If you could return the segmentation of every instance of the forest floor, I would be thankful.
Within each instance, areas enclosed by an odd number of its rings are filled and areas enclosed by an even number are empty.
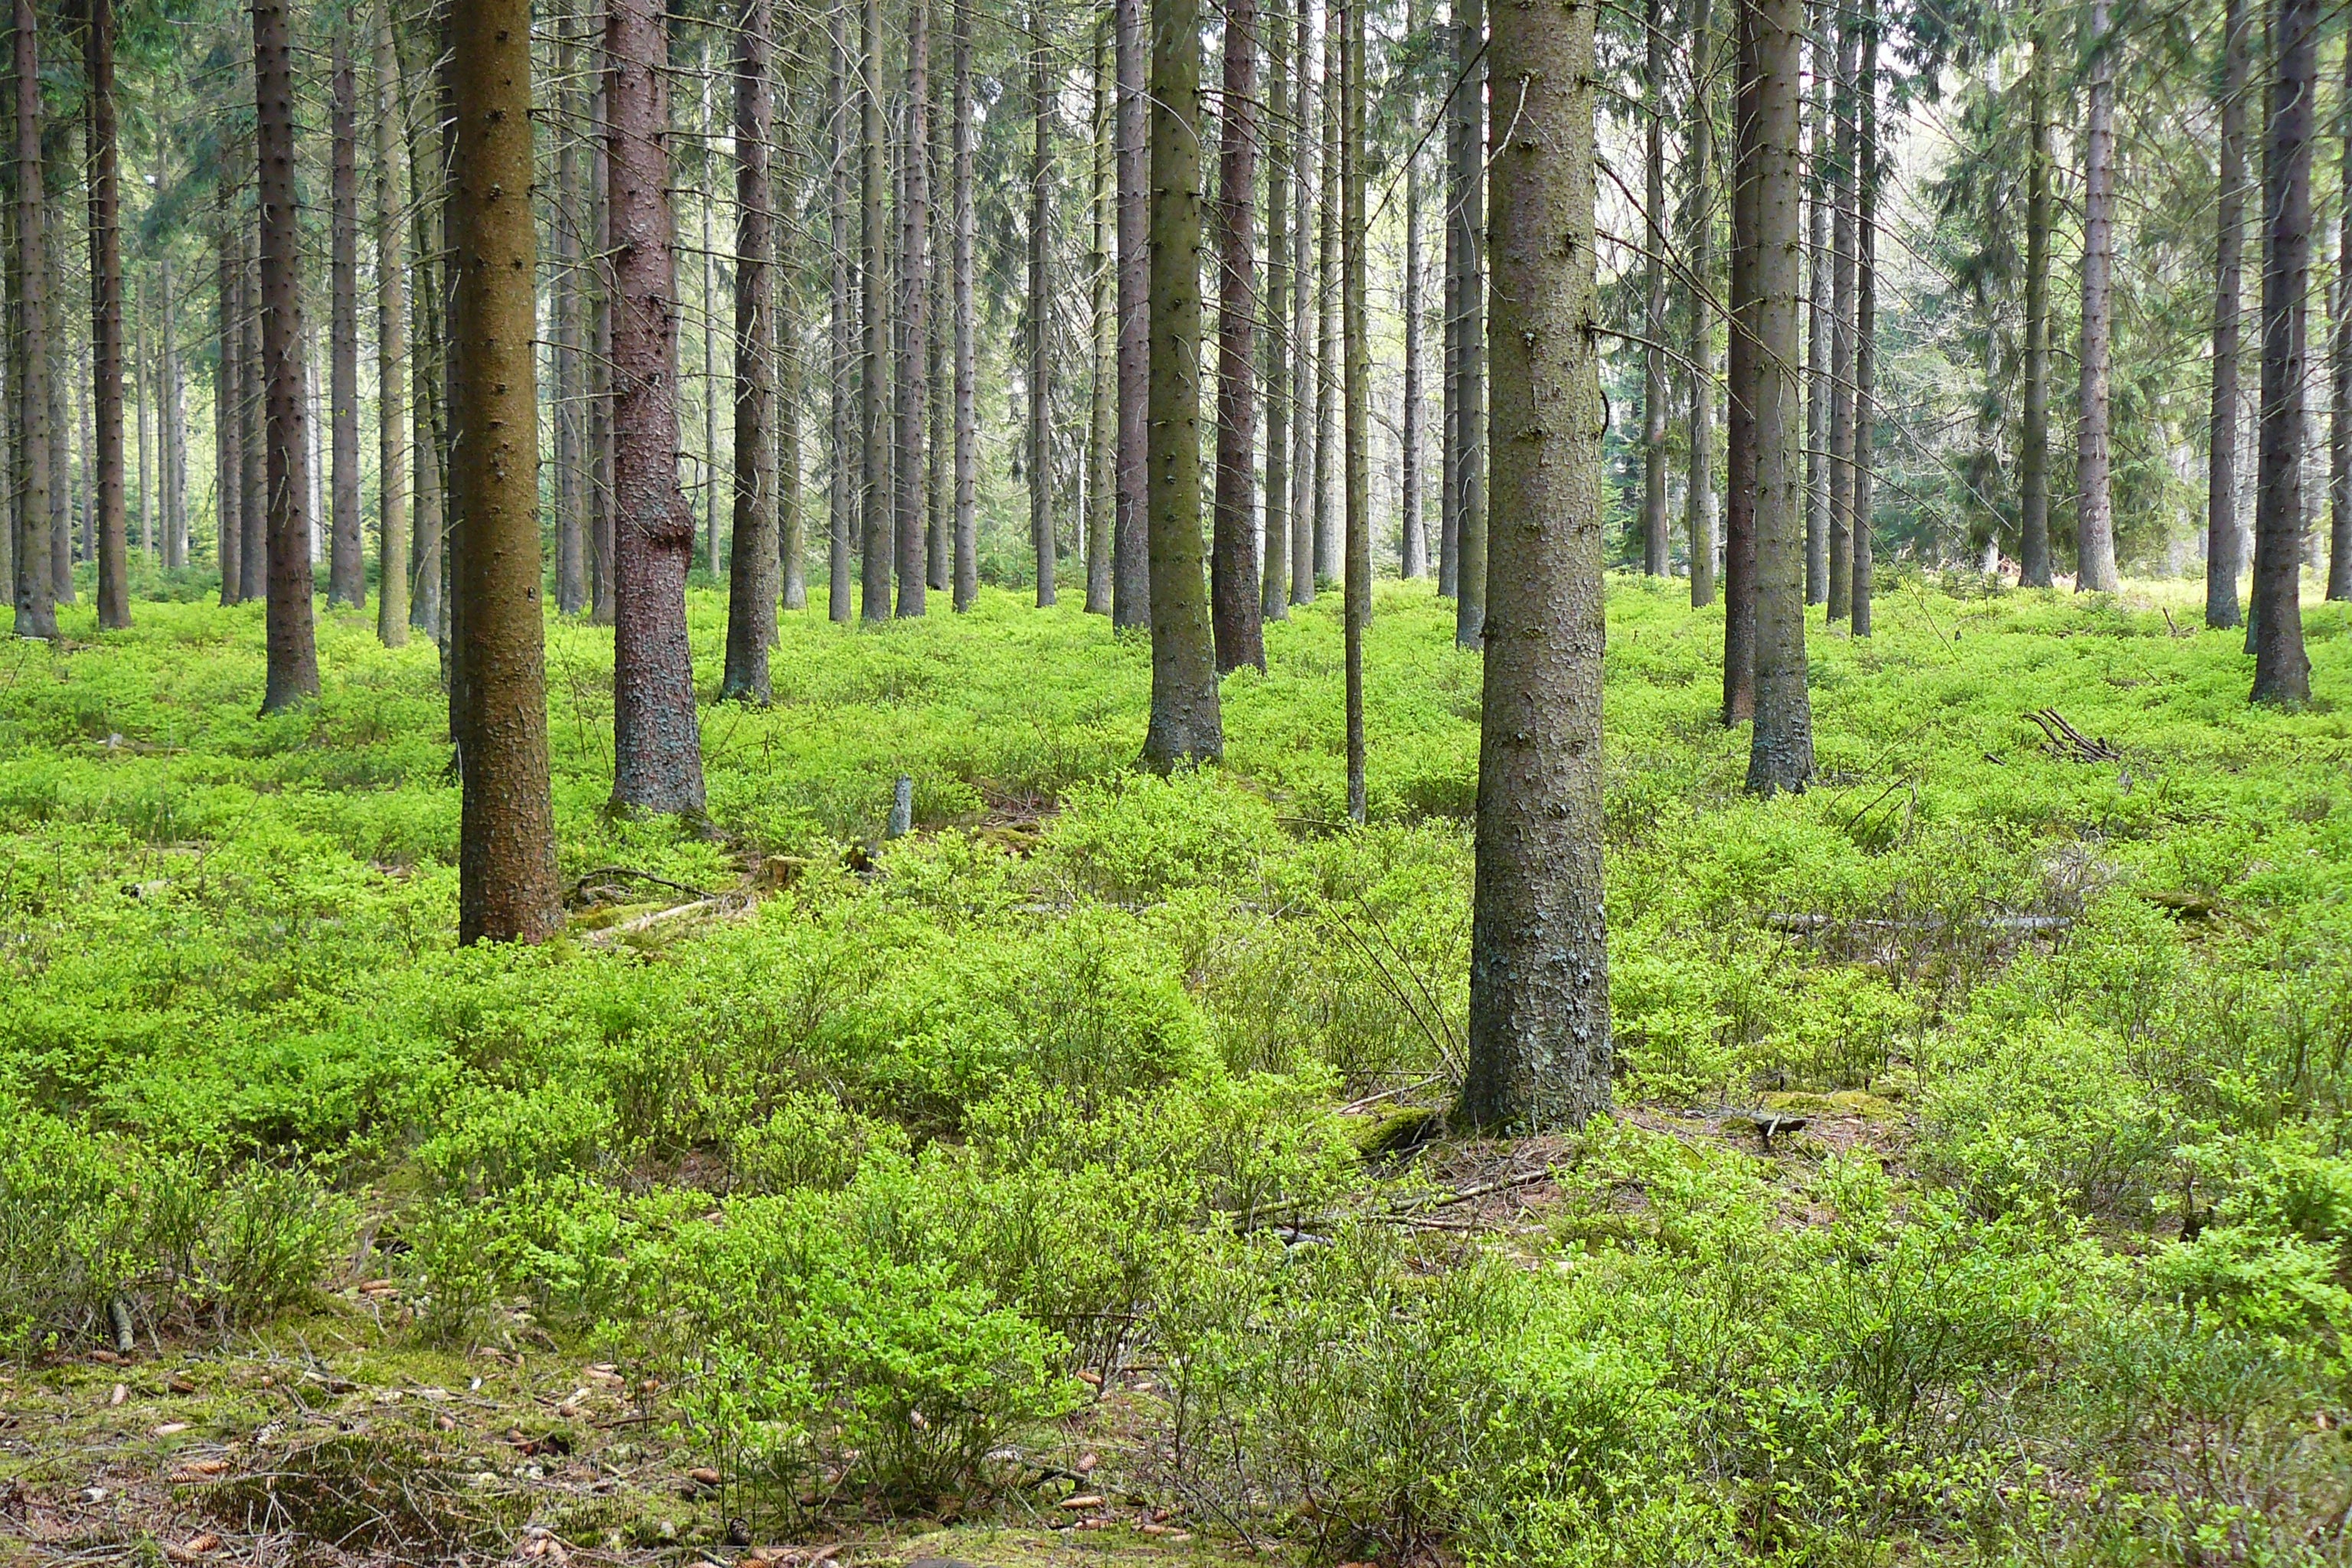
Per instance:
[[[1746,737],[1715,722],[1721,621],[1667,584],[1611,583],[1605,798],[1618,1113],[1578,1136],[1490,1142],[1443,1126],[1462,1058],[1479,668],[1421,585],[1383,584],[1368,649],[1370,825],[1345,824],[1337,596],[1268,629],[1268,667],[1225,681],[1227,766],[1166,783],[1137,776],[1149,650],[1093,618],[989,591],[972,614],[861,630],[787,616],[769,707],[705,709],[708,823],[609,815],[610,630],[551,626],[551,741],[570,931],[535,953],[454,948],[456,811],[435,650],[379,648],[366,613],[322,614],[319,704],[260,719],[260,608],[138,600],[134,631],[0,648],[0,1564],[190,1562],[1129,1564],[1148,1562],[2346,1562],[2352,1505],[2352,616],[2307,605],[2315,702],[2299,713],[2249,709],[2239,636],[2194,629],[2198,584],[2143,584],[2095,601],[1891,573],[1874,640],[1813,630],[1817,787],[1769,804],[1742,794]],[[698,686],[715,689],[723,604],[691,595]],[[915,781],[915,834],[881,837],[898,775]]]

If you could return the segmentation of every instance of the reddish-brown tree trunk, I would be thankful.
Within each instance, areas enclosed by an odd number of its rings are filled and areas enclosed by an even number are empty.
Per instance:
[[[734,74],[738,217],[735,272],[734,486],[727,644],[720,697],[765,703],[770,692],[768,650],[776,638],[776,595],[771,579],[778,560],[772,493],[774,333],[771,306],[772,237],[770,152],[774,101],[770,81],[769,0],[744,0],[740,12]]]
[[[1147,483],[1147,425],[1151,304],[1148,222],[1150,187],[1145,0],[1113,0],[1114,68],[1116,79],[1117,341],[1118,425],[1114,475],[1113,627],[1143,629],[1151,622]]]
[[[398,123],[399,92],[389,0],[383,0],[375,15],[373,52],[377,216],[378,403],[379,423],[379,563],[378,638],[386,647],[406,646],[410,606],[408,515],[408,422],[404,383],[407,359],[403,206],[398,192],[402,149]]]
[[[361,527],[358,397],[358,281],[357,83],[352,55],[352,26],[348,5],[337,9],[331,37],[331,272],[330,374],[329,603],[359,606],[365,602],[365,584]]]
[[[1221,674],[1248,664],[1264,670],[1265,658],[1258,587],[1258,550],[1252,512],[1256,415],[1254,355],[1257,294],[1254,252],[1254,192],[1255,177],[1257,25],[1256,0],[1230,0],[1225,8],[1222,145],[1214,229],[1219,265],[1219,325],[1218,419],[1210,584],[1217,668]]]
[[[10,301],[16,313],[9,380],[18,459],[14,550],[15,633],[20,637],[58,637],[49,534],[51,488],[57,478],[50,471],[50,386],[44,303],[47,289],[37,25],[33,0],[16,0],[12,14],[12,162],[15,243],[10,255]]]
[[[123,363],[123,305],[119,215],[119,153],[114,83],[115,24],[111,0],[87,0],[85,59],[89,96],[89,227],[91,303],[94,440],[85,460],[96,464],[90,489],[94,510],[98,572],[97,618],[101,629],[130,626],[124,476]]]
[[[929,278],[928,265],[929,187],[929,0],[911,0],[908,22],[903,193],[901,201],[897,313],[896,439],[900,479],[895,489],[898,616],[924,615],[928,566],[922,479],[926,458],[925,426],[929,399]]]
[[[262,351],[267,385],[268,672],[263,711],[275,711],[316,696],[319,688],[312,626],[313,588],[306,514],[309,419],[305,389],[291,52],[292,28],[289,0],[256,0],[252,10],[256,67],[257,187],[260,207],[260,273]]]

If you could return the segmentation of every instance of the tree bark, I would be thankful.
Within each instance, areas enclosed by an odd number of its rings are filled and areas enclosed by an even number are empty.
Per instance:
[[[2047,588],[2053,585],[2053,555],[2048,523],[2050,286],[2050,249],[2053,223],[2047,25],[2037,11],[2032,20],[2028,87],[2029,132],[2021,446],[2021,586]]]
[[[1254,196],[1255,180],[1257,24],[1256,0],[1226,0],[1223,40],[1222,136],[1219,186],[1214,228],[1219,262],[1217,438],[1210,583],[1217,669],[1220,674],[1245,666],[1265,669],[1258,577],[1258,552],[1253,511],[1255,437],[1255,323],[1258,304],[1255,261]]]
[[[2211,331],[2211,407],[2208,457],[2209,475],[2205,618],[2208,627],[2227,628],[2241,625],[2238,589],[2243,543],[2238,513],[2238,450],[2240,426],[2244,196],[2246,184],[2246,99],[2250,72],[2249,30],[2252,20],[2249,0],[2225,0],[2223,71],[2219,94],[2220,140],[2217,202],[2216,296]]]
[[[1148,50],[1145,0],[1113,0],[1115,71],[1118,90],[1116,161],[1118,225],[1118,454],[1115,473],[1115,505],[1118,520],[1114,544],[1114,629],[1143,628],[1155,625],[1150,569],[1147,409],[1150,378],[1151,260],[1149,249],[1150,153],[1150,106],[1146,91]]]
[[[1492,74],[1486,58],[1483,0],[1455,0],[1457,68],[1454,220],[1461,269],[1456,284],[1457,431],[1454,436],[1460,495],[1457,507],[1455,643],[1466,650],[1482,646],[1488,565],[1486,386],[1487,332],[1486,317],[1484,193],[1488,82]]]
[[[1339,584],[1344,570],[1343,469],[1341,392],[1345,371],[1341,341],[1343,303],[1341,210],[1343,96],[1337,79],[1340,73],[1334,12],[1346,0],[1324,0],[1321,121],[1323,141],[1318,203],[1316,394],[1314,484],[1314,574],[1318,584]]]
[[[1108,28],[1098,28],[1094,41],[1091,170],[1092,233],[1089,258],[1089,413],[1084,513],[1086,527],[1087,614],[1110,615],[1114,605],[1113,548],[1116,532],[1116,456],[1118,416],[1116,388],[1117,321],[1112,253],[1115,225],[1112,169],[1116,93],[1110,60]]]
[[[2329,557],[2325,597],[2330,600],[2352,599],[2352,50],[2347,50],[2345,89],[2338,99],[2338,128],[2343,198],[2340,209],[2331,365],[2332,377],[2329,440],[2331,465]]]
[[[167,572],[185,568],[188,554],[184,407],[181,364],[177,334],[179,304],[172,258],[162,257],[159,268],[162,320],[159,347],[161,377],[157,410],[158,452],[163,508],[163,564]]]
[[[1751,605],[1754,708],[1748,788],[1759,795],[1802,790],[1814,769],[1808,689],[1803,593],[1802,399],[1799,374],[1801,47],[1804,25],[1801,0],[1750,0],[1751,110],[1749,165],[1755,192],[1751,234],[1752,422],[1754,501],[1748,595]]]
[[[928,284],[929,422],[926,459],[927,509],[927,586],[933,594],[950,594],[953,586],[953,495],[951,479],[953,415],[950,267],[941,264],[941,252],[949,247],[950,118],[945,102],[950,84],[947,75],[936,69],[938,50],[934,47],[928,142],[930,159],[929,258],[927,262]],[[927,6],[929,26],[935,34],[940,26],[939,14]]]
[[[613,290],[610,162],[605,134],[609,121],[608,64],[602,41],[609,21],[609,0],[595,0],[591,8],[588,47],[590,144],[588,148],[589,219],[588,247],[593,259],[583,280],[588,291],[585,365],[585,459],[588,502],[587,541],[590,620],[598,625],[614,624],[615,509],[613,459]]]
[[[221,574],[219,602],[226,606],[240,602],[242,584],[241,564],[243,466],[240,408],[244,377],[238,362],[243,342],[240,295],[241,244],[231,179],[216,179],[215,242],[218,338],[214,382],[215,392],[216,561]]]
[[[858,145],[851,133],[849,89],[851,73],[849,0],[835,0],[829,20],[831,68],[827,98],[830,147],[828,223],[831,318],[829,352],[830,370],[828,526],[829,620],[845,625],[853,618],[852,561],[857,539],[856,497],[863,477],[856,399],[858,388],[851,232],[852,189],[851,159]]]
[[[1363,654],[1371,605],[1369,396],[1370,374],[1368,323],[1365,193],[1364,188],[1366,0],[1343,0],[1340,68],[1340,207],[1342,310],[1342,386],[1344,511],[1343,607],[1348,806],[1350,820],[1360,826],[1368,818]]]
[[[2305,436],[2305,317],[2312,214],[2310,186],[2319,8],[2316,0],[2273,0],[2271,25],[2273,54],[2264,163],[2264,259],[2262,311],[2263,345],[2252,620],[2256,667],[2252,696],[2256,702],[2299,704],[2309,700],[2309,666],[2304,645],[2299,599],[2304,530],[2302,460]]]
[[[1549,0],[1498,9],[1492,48],[1494,79],[1510,94],[1510,132],[1495,150],[1494,514],[1504,535],[1488,574],[1470,975],[1469,1057],[1462,1109],[1470,1123],[1525,1135],[1580,1125],[1609,1105],[1612,1060],[1601,868],[1602,426],[1594,347],[1593,8],[1583,0]]]
[[[411,340],[412,445],[415,482],[411,574],[410,626],[446,647],[446,534],[445,387],[441,372],[445,298],[436,286],[443,227],[439,194],[443,185],[436,96],[428,98],[430,78],[408,62],[403,72],[409,104],[434,103],[436,110],[409,115],[410,237],[416,322]]]
[[[901,205],[898,289],[897,447],[901,477],[897,488],[898,616],[919,616],[925,613],[929,574],[923,483],[927,463],[925,432],[929,408],[929,0],[910,0],[908,23],[903,197]]]
[[[1833,350],[1833,259],[1831,211],[1835,153],[1830,104],[1835,58],[1829,29],[1829,10],[1823,0],[1811,0],[1811,55],[1814,72],[1811,107],[1812,152],[1808,178],[1808,278],[1806,488],[1806,603],[1825,604],[1828,594],[1828,542],[1831,513],[1830,436],[1834,393]]]
[[[878,0],[863,0],[857,89],[860,117],[860,312],[862,386],[860,407],[861,617],[869,624],[887,620],[891,614],[892,526],[889,489],[889,343],[886,309],[887,172],[880,83],[882,26]]]
[[[1267,211],[1265,320],[1265,427],[1260,591],[1260,621],[1287,619],[1290,569],[1290,380],[1292,374],[1289,334],[1292,160],[1296,139],[1291,124],[1289,23],[1278,1],[1265,11],[1268,58],[1267,163],[1265,183]]]
[[[10,253],[9,296],[16,316],[9,378],[18,452],[14,549],[14,634],[21,638],[58,638],[48,534],[52,476],[50,469],[50,380],[45,309],[48,281],[37,20],[33,0],[16,0],[12,12],[11,88],[14,239]]]
[[[975,215],[972,31],[970,0],[953,0],[955,97],[952,136],[953,183],[954,438],[954,609],[968,611],[977,594],[977,444],[975,332]],[[1114,552],[1125,550],[1127,503],[1124,446],[1129,398],[1126,395],[1125,334],[1128,321],[1124,295],[1128,243],[1121,238],[1121,369],[1120,457],[1116,479],[1120,522]],[[1114,559],[1114,626],[1120,624],[1118,605],[1129,601],[1119,560]],[[1126,186],[1121,183],[1121,231],[1124,236]],[[1136,514],[1140,519],[1139,465]],[[1137,550],[1134,563],[1140,565],[1142,552]],[[1139,593],[1132,605],[1145,602]]]
[[[1855,292],[1857,271],[1855,180],[1858,126],[1855,110],[1861,37],[1858,19],[1849,13],[1842,23],[1833,99],[1836,150],[1830,184],[1833,207],[1833,274],[1831,311],[1832,352],[1826,602],[1826,619],[1831,625],[1850,618],[1855,450]]]
[[[698,815],[706,801],[683,591],[694,545],[694,521],[678,482],[675,230],[669,192],[667,16],[659,0],[611,0],[606,25],[609,213],[612,226],[615,656],[614,807]]]
[[[266,594],[268,558],[267,540],[264,364],[262,346],[257,234],[253,223],[245,223],[240,241],[239,311],[241,339],[238,353],[241,489],[239,513],[243,535],[240,552],[240,602],[260,598]]]
[[[309,485],[308,416],[303,362],[302,300],[299,273],[300,230],[295,162],[291,21],[289,0],[254,0],[253,17],[257,113],[257,136],[261,233],[259,258],[262,353],[267,379],[267,679],[263,712],[276,711],[315,698],[319,689],[312,619],[313,584],[305,505]]]
[[[1717,517],[1714,501],[1713,417],[1715,398],[1714,335],[1717,308],[1712,296],[1714,209],[1713,181],[1715,129],[1711,99],[1714,36],[1709,0],[1692,0],[1689,44],[1691,87],[1686,165],[1688,181],[1685,237],[1687,314],[1685,530],[1691,602],[1695,608],[1711,605],[1716,598]]]
[[[1733,149],[1730,197],[1731,243],[1728,263],[1729,328],[1727,353],[1726,493],[1723,565],[1725,616],[1722,720],[1728,727],[1753,718],[1755,706],[1756,571],[1756,514],[1759,503],[1758,421],[1767,368],[1759,337],[1759,274],[1762,148],[1758,97],[1762,85],[1758,31],[1759,0],[1738,0],[1734,49]]]
[[[1670,567],[1665,447],[1667,433],[1665,342],[1667,333],[1665,273],[1666,234],[1663,86],[1666,67],[1663,0],[1646,0],[1644,14],[1645,51],[1644,198],[1644,331],[1648,340],[1643,350],[1643,497],[1641,521],[1644,574],[1664,576]]]
[[[733,87],[738,223],[734,261],[734,477],[728,629],[720,697],[764,704],[770,697],[769,649],[776,640],[777,592],[772,578],[779,556],[772,494],[775,340],[772,303],[774,244],[770,147],[775,121],[770,54],[771,0],[743,0],[738,12]]]
[[[1292,444],[1290,458],[1289,602],[1294,605],[1311,604],[1316,597],[1315,543],[1317,501],[1315,456],[1318,441],[1314,396],[1316,364],[1313,247],[1318,142],[1314,132],[1316,88],[1310,65],[1313,47],[1310,0],[1297,0],[1295,79],[1297,86],[1297,138],[1293,185],[1295,216],[1290,251],[1292,307],[1289,335],[1293,362],[1289,399]]]
[[[541,941],[562,925],[551,794],[541,595],[535,288],[537,236],[530,202],[533,154],[530,0],[475,0],[450,11],[451,79],[457,146],[450,184],[448,226],[456,272],[451,322],[451,423],[459,460],[452,466],[452,513],[457,535],[465,700],[459,732],[463,793],[459,852],[459,942]]]
[[[1852,453],[1853,474],[1850,500],[1850,625],[1853,637],[1872,636],[1874,574],[1873,502],[1874,421],[1873,404],[1875,378],[1875,231],[1877,219],[1879,169],[1877,105],[1879,29],[1877,0],[1861,0],[1863,39],[1859,66],[1856,181],[1855,387]]]
[[[802,434],[804,336],[803,308],[803,268],[798,256],[784,257],[780,244],[773,291],[776,348],[775,462],[773,489],[781,573],[781,604],[783,610],[799,611],[807,608],[805,505],[803,497]],[[773,210],[777,215],[804,213],[809,187],[804,176],[811,146],[806,116],[793,95],[787,95],[779,117],[780,144],[774,156]]]
[[[1035,565],[1035,604],[1042,607],[1055,604],[1056,548],[1052,474],[1050,322],[1052,291],[1047,273],[1050,263],[1052,87],[1049,81],[1045,14],[1038,0],[1032,0],[1029,16],[1032,40],[1030,97],[1033,129],[1028,233],[1027,369],[1025,395],[1028,405],[1029,444],[1027,466],[1031,536]]]
[[[2115,136],[2113,122],[2115,85],[2114,47],[2107,0],[2091,0],[2084,48],[2088,62],[2084,120],[2084,249],[2079,366],[2077,468],[2077,592],[2115,592],[2118,587],[2110,482],[2109,391],[2112,340],[2112,289]]]
[[[95,508],[98,626],[104,630],[131,626],[124,471],[122,386],[124,378],[123,297],[120,232],[119,149],[114,79],[115,25],[112,0],[87,0],[84,32],[89,112],[89,224],[94,439],[84,459],[96,465],[90,490]]]
[[[331,37],[331,307],[330,383],[329,603],[360,606],[365,603],[365,582],[361,520],[358,399],[358,275],[357,86],[352,56],[352,8],[347,5],[335,8]]]
[[[1403,176],[1403,257],[1401,298],[1403,363],[1400,439],[1400,575],[1407,581],[1425,575],[1428,570],[1424,490],[1424,324],[1421,162],[1416,146],[1406,149]],[[1407,89],[1404,100],[1405,123],[1418,127],[1422,111],[1420,94]],[[1407,37],[1417,40],[1422,26],[1419,0],[1408,0]]]
[[[1440,230],[1443,237],[1440,350],[1442,387],[1439,428],[1439,526],[1436,556],[1436,592],[1443,600],[1455,597],[1458,581],[1460,465],[1458,449],[1460,382],[1458,307],[1461,264],[1460,236],[1454,211],[1457,194],[1457,146],[1461,132],[1457,83],[1441,111],[1444,130]],[[1441,53],[1449,57],[1455,55],[1457,28],[1449,11],[1449,19],[1440,28]]]
[[[1202,49],[1198,0],[1153,0],[1151,14],[1150,363],[1147,455],[1153,680],[1150,716],[1141,760],[1156,771],[1223,760],[1223,737],[1202,560],[1200,421],[1202,347],[1199,261],[1202,242],[1200,153]]]
[[[557,608],[563,616],[576,615],[588,604],[583,421],[586,295],[582,225],[586,215],[580,145],[587,132],[588,95],[583,88],[579,28],[585,9],[568,0],[559,13],[556,190],[550,228],[553,329],[553,416]]]
[[[408,429],[404,381],[407,356],[403,205],[399,193],[402,150],[399,121],[401,98],[394,46],[390,0],[381,0],[375,14],[373,56],[376,89],[374,138],[376,161],[379,463],[378,521],[379,575],[377,633],[383,647],[400,647],[407,642],[409,609],[408,493]]]

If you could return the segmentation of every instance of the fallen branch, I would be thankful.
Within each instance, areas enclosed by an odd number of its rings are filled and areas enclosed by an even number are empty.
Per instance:
[[[681,892],[693,899],[709,900],[716,896],[706,890],[648,872],[625,867],[611,866],[598,868],[584,873],[575,879],[567,902],[577,901],[591,885],[603,879],[626,879],[650,883]]]

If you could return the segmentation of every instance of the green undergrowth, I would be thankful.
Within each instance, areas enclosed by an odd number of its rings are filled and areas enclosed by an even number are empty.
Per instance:
[[[1528,1562],[2335,1562],[2352,1488],[2345,1343],[2352,1306],[2352,639],[2342,605],[2312,608],[2313,708],[2250,710],[2238,637],[2197,632],[2178,588],[2087,601],[1894,576],[1870,642],[1815,631],[1811,671],[1820,779],[1801,798],[1745,797],[1746,737],[1716,722],[1721,617],[1637,579],[1611,584],[1605,806],[1618,1098],[1643,1112],[1546,1148],[1557,1180],[1519,1222],[1433,1202],[1433,1161],[1509,1158],[1429,1133],[1462,1068],[1479,666],[1422,588],[1383,586],[1368,647],[1369,826],[1344,825],[1339,623],[1328,603],[1268,629],[1268,668],[1226,680],[1227,766],[1167,781],[1137,774],[1149,650],[1095,619],[988,592],[974,613],[863,630],[786,616],[769,707],[704,710],[710,821],[690,826],[609,815],[610,631],[553,625],[547,657],[561,861],[592,910],[539,951],[454,947],[457,806],[434,649],[382,650],[362,613],[322,617],[319,703],[263,720],[259,609],[141,601],[135,630],[0,650],[0,1339],[31,1364],[136,1335],[222,1345],[363,1275],[397,1282],[385,1334],[436,1355],[532,1334],[659,1384],[663,1439],[707,1459],[755,1513],[793,1524],[1024,1508],[1084,1483],[1155,1530],[1344,1559]],[[692,598],[699,686],[716,689],[723,605]],[[881,841],[894,778],[914,779],[917,833]],[[2082,761],[2024,716],[2045,709],[2101,746]],[[697,916],[612,931],[698,893],[735,895]],[[1749,1110],[1811,1119],[1761,1151]],[[1100,1473],[1055,1474],[1072,1442],[1101,1449]]]

